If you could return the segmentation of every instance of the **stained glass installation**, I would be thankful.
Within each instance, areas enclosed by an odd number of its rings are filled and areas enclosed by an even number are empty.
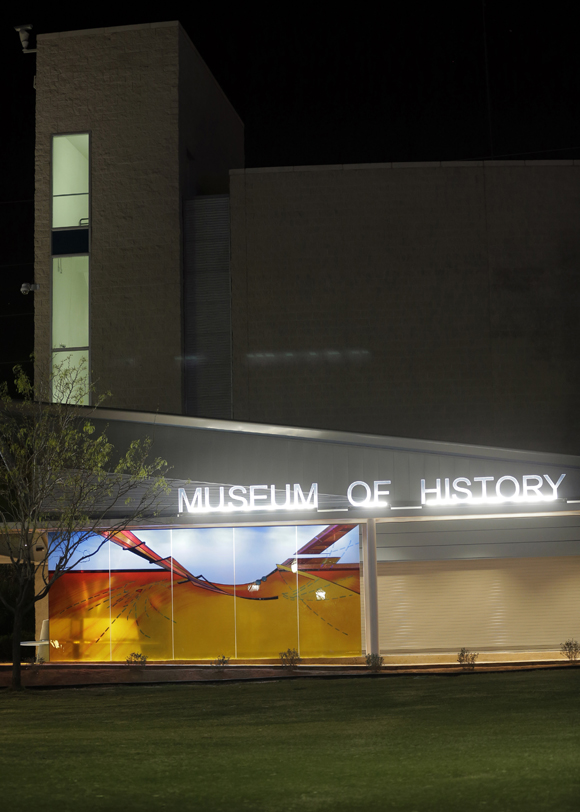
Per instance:
[[[208,661],[224,655],[235,660],[277,659],[281,651],[295,647],[303,658],[357,656],[361,653],[359,543],[357,525],[325,526],[287,526],[128,531],[112,537],[98,536],[90,542],[98,552],[82,564],[83,568],[61,576],[49,592],[51,661],[124,661],[133,651],[146,655],[149,661]]]

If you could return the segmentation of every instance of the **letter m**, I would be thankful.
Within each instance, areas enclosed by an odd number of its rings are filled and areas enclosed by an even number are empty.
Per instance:
[[[191,502],[188,501],[185,489],[180,487],[178,490],[179,508],[178,512],[181,513],[186,512],[193,513],[203,509],[202,494],[202,488],[196,488]],[[183,509],[185,504],[185,510]]]
[[[313,483],[306,499],[301,487],[299,484],[294,484],[294,507],[297,508],[301,507],[310,508],[318,508],[318,487],[317,483]]]

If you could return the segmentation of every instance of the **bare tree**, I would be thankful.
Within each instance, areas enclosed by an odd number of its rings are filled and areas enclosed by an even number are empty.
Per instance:
[[[88,400],[86,364],[76,369],[64,362],[49,379],[33,385],[21,368],[15,368],[17,400],[10,397],[6,384],[0,389],[0,552],[10,570],[11,589],[0,598],[13,617],[12,669],[12,689],[21,689],[21,662],[20,649],[23,619],[36,602],[45,598],[53,584],[64,574],[95,554],[110,536],[143,519],[154,516],[160,498],[169,489],[165,480],[166,463],[159,459],[149,460],[151,440],[134,441],[121,453],[114,449],[104,430],[99,432],[91,421],[95,409],[80,405]],[[98,531],[105,532],[100,543],[88,554],[84,543]]]

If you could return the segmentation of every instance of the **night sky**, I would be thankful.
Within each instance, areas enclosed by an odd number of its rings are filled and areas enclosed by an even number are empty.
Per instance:
[[[59,12],[50,6],[22,3],[13,19],[4,14],[0,34],[2,79],[0,176],[0,380],[8,378],[13,364],[26,361],[33,347],[33,295],[20,295],[20,284],[33,280],[34,95],[35,56],[22,54],[14,24],[31,22],[38,33],[179,19],[245,124],[247,167],[401,161],[500,159],[580,159],[580,108],[577,100],[580,75],[580,52],[572,2],[537,6],[506,0],[464,2],[412,2],[380,5],[380,14],[367,4],[354,5],[345,13],[302,10],[294,6],[239,5],[233,10],[215,6],[154,4],[160,13]]]

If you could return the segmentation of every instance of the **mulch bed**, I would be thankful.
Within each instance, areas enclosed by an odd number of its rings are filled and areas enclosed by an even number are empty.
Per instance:
[[[126,665],[122,664],[62,664],[22,665],[22,682],[25,687],[65,687],[99,685],[239,681],[255,681],[306,678],[334,678],[355,677],[378,678],[402,675],[435,675],[458,676],[474,674],[561,668],[580,666],[580,662],[538,661],[490,663],[479,664],[472,670],[454,664],[434,665],[386,665],[378,672],[372,672],[364,666],[330,665],[301,665],[293,669],[269,665],[229,665],[219,668],[211,665],[169,664]],[[0,663],[0,687],[9,687],[11,679],[11,665]]]

